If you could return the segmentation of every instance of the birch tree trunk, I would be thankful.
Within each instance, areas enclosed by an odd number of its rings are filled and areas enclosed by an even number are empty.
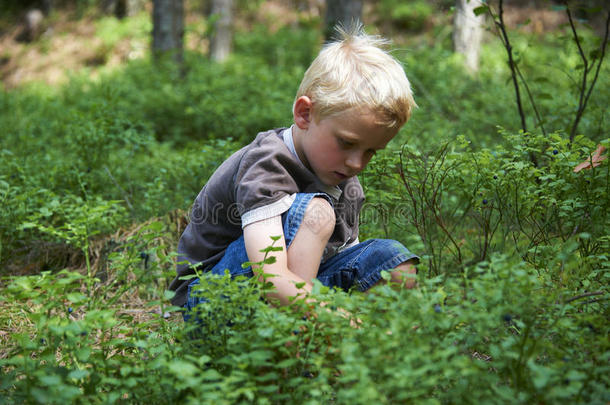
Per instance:
[[[327,0],[326,3],[325,26],[325,39],[328,41],[332,39],[335,33],[334,29],[337,24],[339,24],[346,28],[358,23],[362,20],[362,12],[363,0]]]
[[[211,17],[215,19],[214,28],[210,40],[210,57],[213,61],[222,62],[226,60],[231,53],[232,45],[233,5],[233,0],[212,0]]]
[[[473,10],[482,5],[481,0],[456,0],[456,8],[454,20],[454,24],[453,39],[455,52],[460,53],[464,55],[466,68],[472,73],[476,73],[479,68],[479,59],[480,47],[483,31],[484,15],[476,16]]]
[[[156,59],[167,56],[171,57],[177,64],[181,66],[183,61],[183,53],[184,15],[183,0],[153,0],[153,53]]]

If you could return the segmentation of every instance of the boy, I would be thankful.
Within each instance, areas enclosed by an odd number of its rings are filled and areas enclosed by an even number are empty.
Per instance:
[[[281,236],[274,246],[282,246],[282,251],[274,252],[275,263],[264,266],[264,273],[276,275],[268,279],[275,287],[275,291],[267,296],[285,305],[291,296],[304,295],[311,291],[313,278],[318,278],[322,284],[347,290],[354,285],[364,292],[381,280],[381,271],[397,269],[390,274],[393,281],[411,289],[415,283],[413,276],[418,258],[398,242],[389,240],[370,240],[360,243],[358,239],[358,215],[364,201],[364,194],[356,175],[363,170],[376,151],[384,148],[408,119],[415,105],[408,80],[401,65],[381,48],[383,40],[364,34],[359,26],[351,32],[338,31],[342,38],[325,46],[306,72],[293,104],[294,123],[291,127],[260,133],[253,142],[230,156],[215,172],[196,198],[191,214],[191,220],[178,243],[179,260],[188,263],[177,266],[178,276],[169,287],[176,292],[173,303],[186,309],[185,320],[192,308],[204,298],[191,295],[191,289],[200,279],[180,281],[179,277],[194,273],[193,267],[222,276],[227,268],[233,277],[240,275],[253,276],[252,268],[242,269],[242,262],[262,262],[264,254],[259,251],[271,244],[270,236]],[[296,283],[305,283],[303,289],[297,289]]]

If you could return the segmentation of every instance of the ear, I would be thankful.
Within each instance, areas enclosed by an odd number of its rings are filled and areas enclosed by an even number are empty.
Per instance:
[[[312,102],[310,98],[306,96],[300,96],[295,102],[293,109],[293,118],[296,125],[301,129],[306,129],[309,127],[310,123],[313,118],[312,111]]]

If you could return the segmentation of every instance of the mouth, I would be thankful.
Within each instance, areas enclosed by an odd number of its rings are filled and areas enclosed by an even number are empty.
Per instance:
[[[346,175],[342,173],[336,171],[332,173],[336,174],[334,175],[337,177],[341,180],[344,180],[348,178],[349,176]]]

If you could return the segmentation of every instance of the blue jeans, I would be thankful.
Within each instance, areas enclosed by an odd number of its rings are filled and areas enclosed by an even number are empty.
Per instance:
[[[341,251],[320,264],[319,270],[316,278],[325,286],[341,288],[346,291],[355,286],[361,291],[366,291],[379,281],[383,270],[390,270],[406,261],[420,258],[411,252],[398,241],[384,239],[371,239]],[[242,276],[253,277],[252,267],[242,268],[242,263],[248,261],[243,235],[228,246],[224,255],[218,263],[204,272],[223,276],[228,268],[232,277]],[[320,197],[329,198],[325,193],[299,193],[289,210],[282,215],[283,230],[287,248],[291,244],[303,220],[307,206],[314,197]],[[189,313],[199,302],[206,302],[205,298],[191,293],[194,286],[198,284],[200,279],[196,278],[189,284],[187,302],[184,306],[185,310],[184,317],[186,321],[190,318]]]

